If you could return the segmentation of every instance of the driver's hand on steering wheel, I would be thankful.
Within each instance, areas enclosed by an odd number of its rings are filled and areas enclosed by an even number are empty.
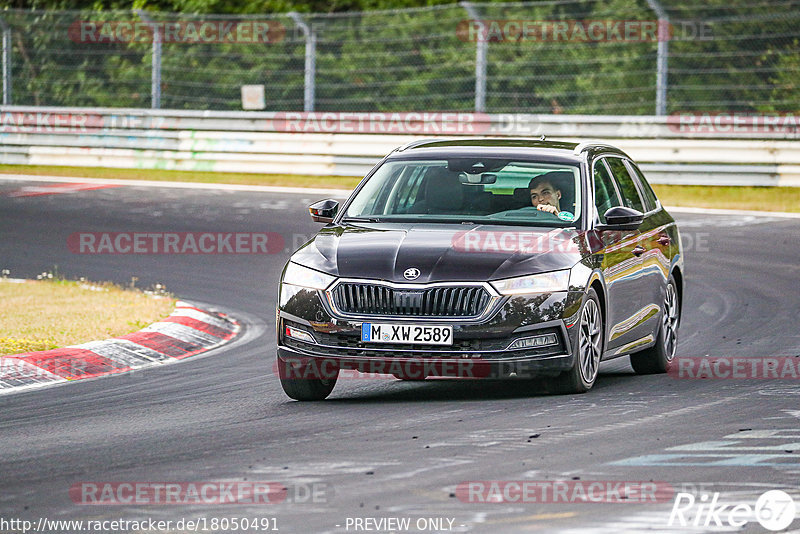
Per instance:
[[[538,210],[547,212],[556,215],[558,214],[558,209],[554,206],[547,204],[539,204],[537,207]]]

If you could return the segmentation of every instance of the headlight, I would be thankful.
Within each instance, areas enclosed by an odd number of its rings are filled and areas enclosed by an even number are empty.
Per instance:
[[[295,263],[289,262],[283,278],[282,283],[294,285],[312,289],[323,290],[327,288],[337,277],[305,267]]]
[[[568,290],[570,270],[557,271],[489,282],[500,293],[504,295],[511,295],[563,291]]]

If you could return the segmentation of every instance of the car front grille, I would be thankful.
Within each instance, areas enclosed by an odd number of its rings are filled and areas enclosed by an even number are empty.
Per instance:
[[[416,289],[401,289],[378,284],[349,282],[342,282],[332,290],[332,297],[335,305],[341,312],[349,314],[381,316],[409,316],[466,318],[480,316],[491,302],[491,296],[483,286],[469,286],[435,287]]]

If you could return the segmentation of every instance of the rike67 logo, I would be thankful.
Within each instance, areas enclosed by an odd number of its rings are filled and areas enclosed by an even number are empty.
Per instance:
[[[789,494],[780,490],[770,490],[761,495],[753,505],[745,503],[720,502],[720,493],[716,492],[710,495],[705,493],[697,497],[691,493],[680,492],[676,496],[668,522],[668,526],[693,527],[726,527],[740,528],[749,522],[757,522],[764,528],[770,531],[780,531],[790,526],[796,517],[796,504]]]

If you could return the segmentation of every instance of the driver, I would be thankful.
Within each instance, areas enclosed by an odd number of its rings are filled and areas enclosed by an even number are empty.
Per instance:
[[[560,202],[562,195],[560,188],[556,187],[544,174],[533,178],[529,183],[530,197],[532,206],[536,207],[538,210],[547,212],[556,215],[561,211]]]

